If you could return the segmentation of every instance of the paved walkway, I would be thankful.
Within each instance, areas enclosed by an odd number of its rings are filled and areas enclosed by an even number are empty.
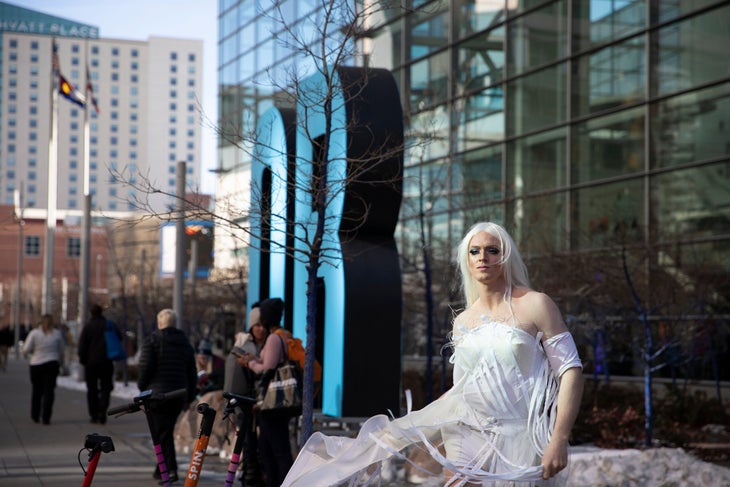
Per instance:
[[[6,371],[0,371],[0,485],[9,487],[38,486],[55,487],[80,486],[84,475],[78,459],[86,467],[88,455],[85,450],[81,452],[87,434],[96,433],[113,437],[115,452],[103,454],[92,485],[120,486],[130,484],[139,487],[158,485],[151,475],[156,463],[146,421],[142,412],[116,418],[110,417],[105,425],[89,423],[84,389],[76,390],[60,386],[56,388],[55,400],[51,425],[35,424],[30,417],[30,401],[31,391],[28,364],[24,358],[15,359],[13,350]],[[198,486],[222,485],[228,460],[208,456],[205,461],[203,475]],[[181,480],[173,485],[182,486],[190,457],[178,452],[179,473]],[[112,396],[111,406],[127,404],[130,399]]]

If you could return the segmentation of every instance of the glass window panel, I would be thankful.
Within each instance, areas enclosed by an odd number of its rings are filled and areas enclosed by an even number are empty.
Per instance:
[[[566,110],[566,85],[565,66],[559,65],[517,79],[509,83],[507,88],[508,104],[511,108],[510,115],[507,120],[507,130],[508,136],[517,135],[559,123],[565,120]]]
[[[534,7],[541,4],[545,4],[545,0],[507,0],[508,4],[507,7],[507,11],[510,16],[521,13]]]
[[[716,0],[659,0],[657,3],[658,17],[658,21],[662,23],[712,4],[717,3]]]
[[[459,95],[477,90],[497,83],[503,79],[504,73],[504,50],[503,28],[495,29],[463,42],[457,46],[458,64],[456,71],[456,94]]]
[[[403,210],[405,218],[419,215],[422,209],[427,212],[445,212],[448,208],[448,197],[449,193],[448,182],[449,166],[443,159],[438,161],[407,168],[404,173],[403,190]]]
[[[234,6],[237,1],[238,0],[219,0],[218,4],[219,6],[219,12],[221,12],[225,11]]]
[[[416,156],[421,161],[425,161],[434,159],[445,156],[449,151],[450,142],[449,135],[449,116],[446,106],[442,105],[434,109],[417,113],[412,116],[409,135],[412,142],[418,147],[420,152]]]
[[[227,62],[234,59],[237,55],[236,44],[236,35],[230,37],[221,43],[220,52],[220,58],[222,62]]]
[[[643,178],[575,190],[572,194],[571,214],[572,226],[571,239],[574,249],[598,248],[613,244],[629,242],[635,243],[642,241],[642,229],[645,225],[644,214],[644,181]]]
[[[402,55],[401,51],[402,45],[401,39],[402,29],[402,22],[397,21],[377,31],[370,45],[369,53],[370,59],[370,65],[374,67],[382,67],[388,69],[395,69],[402,64]]]
[[[240,69],[239,79],[242,81],[248,79],[255,74],[256,70],[256,51],[250,51],[242,56],[236,64]]]
[[[461,38],[485,30],[496,23],[504,19],[504,0],[454,0],[454,8],[457,13],[458,36]]]
[[[482,146],[488,143],[502,140],[504,136],[504,116],[503,93],[502,86],[498,85],[487,89],[457,101],[456,106],[459,121],[457,129],[458,133],[457,147],[459,151],[468,150]]]
[[[715,288],[717,284],[721,284],[727,282],[727,276],[730,271],[730,245],[727,245],[726,241],[711,241],[709,242],[694,242],[690,244],[680,245],[677,250],[682,253],[677,257],[679,261],[701,269],[704,275],[716,282],[710,285]],[[717,298],[721,300],[725,299],[726,294],[718,293]]]
[[[561,0],[523,16],[510,23],[509,31],[509,48],[507,56],[508,75],[513,76],[535,67],[549,63],[565,56],[565,51],[567,44],[568,21],[566,0]]]
[[[656,51],[657,59],[655,66],[656,86],[651,86],[658,96],[725,78],[728,74],[727,52],[728,40],[728,25],[730,25],[730,3],[725,6],[665,27],[658,31]]]
[[[275,55],[275,43],[273,39],[270,39],[259,46],[256,51],[256,68],[257,72],[264,72],[269,66],[271,62]],[[264,73],[264,77],[267,78],[267,77]],[[265,80],[267,83],[268,81],[266,78]]]
[[[256,43],[255,30],[255,24],[252,23],[245,27],[238,33],[239,45],[239,52],[243,53],[253,49]]]
[[[237,18],[236,11],[231,11],[221,16],[220,21],[220,27],[219,38],[224,38],[230,35],[237,27]]]
[[[401,30],[400,26],[394,24],[400,24],[404,13],[405,13],[400,0],[381,0],[377,2],[368,2],[368,4],[361,3],[359,10],[362,14],[363,18],[366,19],[367,28],[378,29],[390,23],[390,28]]]
[[[452,165],[452,173],[454,193],[461,195],[460,201],[461,205],[470,206],[501,200],[503,196],[502,165],[502,145],[491,147],[466,153],[454,158]]]
[[[713,165],[665,173],[654,177],[651,182],[652,210],[658,240],[674,241],[678,238],[685,239],[695,237],[710,237],[730,233],[730,160]]]
[[[411,105],[413,109],[422,109],[443,102],[447,99],[448,91],[449,55],[448,50],[413,64],[410,69],[411,73],[411,85],[410,89]]]
[[[299,18],[301,18],[308,15],[317,9],[321,7],[322,3],[317,0],[296,0],[297,9],[297,13]]]
[[[644,29],[646,25],[646,0],[594,0],[586,1],[582,0],[573,2],[574,32],[574,50],[584,50],[605,42],[609,42],[614,39],[632,34]]]
[[[504,225],[505,211],[503,202],[479,205],[475,207],[460,207],[454,206],[450,221],[452,238],[454,239],[454,246],[461,239],[471,226],[478,222],[489,221]],[[452,256],[452,262],[455,258],[455,252]]]
[[[445,1],[439,1],[427,6],[413,14],[410,33],[411,38],[410,59],[415,59],[427,55],[432,52],[444,48],[449,42],[449,2]]]
[[[611,46],[579,58],[573,78],[573,89],[572,100],[574,116],[579,116],[594,113],[628,104],[635,103],[644,99],[646,74],[645,53],[645,43],[643,37],[637,37],[617,45]]]
[[[644,154],[645,138],[644,123],[645,119],[643,108],[620,112],[579,124],[575,126],[572,141],[572,169],[573,179],[575,183],[590,181],[633,173],[644,170]]]
[[[556,193],[548,195],[514,200],[507,204],[506,228],[512,235],[523,256],[534,254],[549,253],[565,249],[565,241],[566,199],[566,193]]]
[[[566,157],[566,128],[551,131],[515,140],[507,144],[507,194],[518,196],[531,193],[565,186],[567,182],[565,165]]]
[[[651,106],[652,120],[652,167],[664,167],[717,157],[721,157],[730,153],[730,93],[730,86],[726,83],[719,86],[674,97],[655,104]]]

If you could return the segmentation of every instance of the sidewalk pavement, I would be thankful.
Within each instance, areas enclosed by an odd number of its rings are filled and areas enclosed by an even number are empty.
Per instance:
[[[102,455],[93,480],[93,485],[117,486],[132,483],[138,487],[159,485],[152,477],[156,461],[145,417],[142,411],[117,418],[111,416],[104,425],[90,423],[87,411],[85,385],[72,377],[59,378],[50,426],[33,422],[30,416],[31,389],[28,363],[24,358],[16,359],[11,348],[7,371],[0,371],[0,485],[12,487],[35,486],[56,487],[81,486],[84,474],[79,462],[86,468],[89,454],[83,448],[86,434],[95,433],[112,437],[116,451]],[[228,461],[209,454],[205,461],[199,486],[223,485]],[[118,383],[112,395],[111,407],[130,403],[129,389]],[[190,459],[189,454],[177,453],[180,480],[172,485],[182,486]],[[179,449],[184,445],[176,445]]]

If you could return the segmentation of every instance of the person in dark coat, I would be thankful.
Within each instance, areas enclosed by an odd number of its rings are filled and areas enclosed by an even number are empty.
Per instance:
[[[96,303],[90,309],[90,319],[83,328],[79,339],[78,348],[79,361],[85,367],[85,379],[87,390],[87,405],[91,422],[104,424],[106,420],[106,412],[109,405],[110,395],[113,388],[114,362],[107,357],[105,334],[107,323],[114,327],[115,332],[121,341],[122,333],[116,325],[104,317],[102,307]]]
[[[164,309],[157,314],[157,330],[146,339],[140,352],[138,386],[140,391],[151,390],[153,394],[170,392],[180,389],[187,389],[187,397],[168,400],[150,409],[150,425],[161,446],[171,482],[177,480],[177,464],[174,440],[174,429],[178,416],[197,396],[197,375],[194,350],[184,332],[176,328],[176,315],[172,309]],[[160,478],[160,471],[156,467],[152,477]]]

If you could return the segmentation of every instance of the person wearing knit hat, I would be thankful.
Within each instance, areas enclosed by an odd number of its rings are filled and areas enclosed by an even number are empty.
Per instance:
[[[201,395],[214,390],[218,390],[223,388],[224,372],[224,360],[213,354],[213,349],[211,341],[204,337],[199,343],[196,352],[196,362],[198,381],[197,380],[198,394]]]
[[[280,486],[293,461],[291,451],[289,433],[289,417],[264,414],[260,410],[256,417],[259,428],[258,446],[264,468],[267,487]],[[280,325],[284,309],[284,302],[279,298],[269,298],[259,302],[260,322],[269,332],[265,343],[258,356],[251,354],[246,354],[237,358],[239,365],[248,368],[256,374],[261,374],[269,370],[273,370],[287,358],[286,342],[274,332]]]
[[[236,332],[233,346],[225,361],[224,386],[224,391],[244,396],[257,397],[258,376],[238,363],[238,358],[247,355],[258,356],[260,350],[263,346],[268,335],[268,329],[261,323],[259,302],[252,304],[248,316],[248,332]],[[257,425],[251,410],[237,412],[236,416],[237,428],[244,430],[239,433],[244,435],[244,447],[239,465],[242,475],[242,481],[244,485],[259,486],[264,484],[262,467],[258,448]]]
[[[279,298],[267,298],[259,303],[260,315],[260,320],[267,328],[280,326],[284,310],[284,301]]]

